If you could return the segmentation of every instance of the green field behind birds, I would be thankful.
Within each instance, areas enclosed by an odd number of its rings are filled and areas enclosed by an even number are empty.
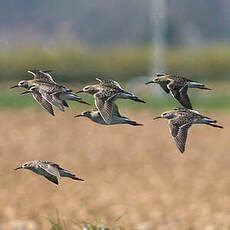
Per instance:
[[[135,77],[151,75],[151,71],[154,60],[150,57],[154,56],[154,51],[149,45],[125,46],[96,48],[83,45],[76,42],[65,44],[33,44],[11,44],[11,46],[2,47],[0,55],[0,81],[9,81],[24,79],[29,75],[25,72],[29,69],[52,69],[56,80],[68,82],[66,81],[78,82],[93,81],[98,75],[113,79],[120,81],[127,81]],[[182,74],[191,79],[204,81],[229,81],[229,77],[230,67],[229,63],[230,57],[230,47],[228,43],[222,44],[208,44],[207,47],[189,48],[184,49],[176,47],[169,47],[165,48],[164,57],[166,68],[168,73],[175,73]]]
[[[112,79],[119,81],[124,88],[144,98],[148,103],[144,106],[138,103],[124,102],[120,101],[121,105],[129,106],[135,108],[144,108],[161,109],[175,107],[179,106],[172,97],[159,90],[160,87],[156,85],[144,85],[153,75],[150,70],[151,65],[154,61],[151,57],[153,51],[149,45],[130,46],[104,47],[95,48],[80,44],[76,41],[68,44],[63,43],[50,46],[42,44],[11,44],[11,46],[2,48],[0,56],[0,108],[9,108],[18,109],[38,106],[32,99],[32,97],[27,95],[21,96],[18,94],[23,91],[18,89],[9,90],[10,86],[14,85],[19,81],[23,79],[30,79],[32,76],[26,71],[30,69],[49,69],[53,70],[52,75],[57,82],[66,85],[75,91],[87,84],[92,84],[96,83],[95,78],[99,76]],[[201,47],[194,49],[186,49],[175,47],[171,47],[165,48],[164,56],[167,68],[167,73],[174,73],[180,74],[190,79],[196,80],[202,82],[214,90],[202,92],[198,90],[189,89],[188,93],[195,108],[214,109],[226,109],[230,108],[229,78],[230,68],[229,62],[230,58],[230,49],[228,43],[222,44],[218,43],[211,46]],[[92,98],[83,94],[81,96],[92,103]],[[78,103],[71,103],[72,107],[83,106]]]
[[[189,89],[188,93],[194,108],[198,110],[200,109],[211,110],[226,109],[230,109],[230,92],[227,91],[227,88],[230,87],[230,83],[226,82],[205,82],[206,85],[213,89],[209,91],[196,89]],[[144,79],[141,86],[137,85],[140,90],[134,93],[146,101],[146,104],[139,103],[135,103],[129,100],[118,100],[117,103],[123,107],[129,107],[133,109],[164,109],[171,108],[180,107],[180,105],[170,94],[166,94],[160,87],[159,85],[154,84],[146,86]],[[0,88],[0,109],[14,109],[37,108],[39,109],[41,107],[34,100],[31,95],[21,95],[21,92],[25,92],[25,89],[8,89],[15,83],[4,83]],[[76,102],[71,102],[69,103],[72,108],[83,108],[88,109],[95,105],[94,104],[93,97],[87,94],[79,94],[79,96],[91,104],[91,106],[87,106]],[[82,84],[79,85],[68,83],[67,86],[74,90],[74,92],[82,88]],[[126,83],[121,84],[126,88]],[[95,80],[93,80],[91,84],[95,84]],[[129,91],[133,92],[134,90],[130,88]]]

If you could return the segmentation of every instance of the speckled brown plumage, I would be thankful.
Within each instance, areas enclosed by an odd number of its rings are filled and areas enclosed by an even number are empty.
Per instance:
[[[101,83],[94,85],[90,85],[86,86],[81,90],[76,93],[85,92],[94,95],[95,104],[102,117],[107,124],[111,124],[112,120],[113,108],[113,103],[117,98],[130,99],[139,102],[145,103],[144,101],[140,99],[136,96],[122,89],[119,83],[115,81],[107,79],[97,78],[96,79]]]
[[[197,88],[201,89],[210,90],[209,88],[205,87],[205,85],[195,81],[185,78],[181,76],[168,74],[157,74],[157,77],[145,84],[158,83],[166,93],[170,93],[183,107],[188,109],[192,109],[192,106],[188,96],[187,93],[188,88]]]
[[[193,125],[191,124],[204,124],[219,128],[223,128],[222,126],[214,124],[212,124],[217,122],[217,121],[210,118],[202,115],[198,112],[193,110],[187,109],[183,108],[185,109],[174,109],[163,113],[159,116],[154,118],[155,119],[164,118],[169,119],[169,129],[174,141],[176,145],[182,154],[185,150],[185,148],[186,142],[188,129]]]
[[[15,168],[15,170],[22,169],[28,169],[39,175],[41,175],[43,176],[50,181],[56,184],[58,184],[58,178],[61,177],[68,177],[72,179],[80,181],[84,181],[84,180],[77,177],[69,171],[62,168],[57,164],[52,162],[38,160],[34,160],[34,161],[27,162],[22,165],[22,166]]]

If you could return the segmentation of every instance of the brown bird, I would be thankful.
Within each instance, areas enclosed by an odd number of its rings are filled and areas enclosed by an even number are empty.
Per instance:
[[[52,162],[36,160],[34,161],[32,161],[24,163],[23,165],[14,169],[14,170],[23,169],[28,169],[34,172],[35,173],[43,176],[50,181],[58,185],[58,178],[61,177],[68,177],[74,180],[83,181],[85,181],[82,179],[77,177],[69,171],[62,168],[57,164]]]
[[[18,84],[11,87],[10,86],[11,90],[13,88],[20,87],[28,89],[35,83],[40,82],[44,82],[56,84],[56,83],[53,79],[49,73],[53,72],[50,70],[28,70],[27,72],[32,74],[34,77],[34,79],[30,80],[20,80]]]
[[[175,75],[161,73],[157,73],[155,78],[151,81],[150,81],[145,84],[158,83],[166,93],[170,93],[183,107],[188,109],[192,109],[192,105],[191,104],[188,96],[187,93],[188,88],[197,88],[205,90],[212,90],[206,87],[205,86],[205,85],[195,81],[187,79],[183,77]]]
[[[49,100],[49,98],[53,98],[55,97],[51,96],[55,94],[56,99],[61,101],[59,105],[55,104],[60,110],[64,111],[64,107],[63,106],[69,107],[66,101],[64,100],[71,100],[76,101],[80,103],[86,104],[90,104],[84,101],[79,97],[73,93],[72,94],[72,90],[67,88],[67,87],[57,84],[53,79],[50,74],[51,70],[29,70],[28,72],[34,75],[34,79],[30,80],[24,80],[20,81],[17,85],[12,86],[11,88],[21,87],[23,88],[30,89],[30,87],[36,86],[38,87],[36,95],[41,91],[42,89],[44,93],[42,97],[43,97],[52,104]],[[47,93],[45,97],[45,92],[49,92]]]
[[[174,141],[176,145],[182,154],[185,150],[185,147],[187,136],[188,129],[193,125],[191,124],[205,124],[214,127],[219,128],[223,128],[223,126],[217,125],[212,123],[217,123],[217,121],[208,117],[202,115],[198,112],[197,111],[183,108],[184,109],[180,108],[178,109],[174,109],[163,113],[159,116],[154,118],[155,119],[164,118],[169,119],[169,129]]]
[[[113,110],[113,103],[117,98],[130,99],[139,102],[145,103],[146,102],[140,99],[136,96],[128,92],[123,90],[118,82],[112,80],[99,78],[95,79],[99,81],[99,84],[86,86],[81,90],[75,93],[78,93],[85,92],[94,95],[94,98],[96,107],[101,115],[106,124],[111,124],[112,120]]]
[[[121,116],[121,115],[119,112],[118,106],[114,103],[113,104],[113,112],[112,119],[110,125],[118,124],[128,124],[134,126],[143,126],[143,124],[140,124],[135,121],[129,119],[129,118]],[[80,114],[75,116],[76,117],[87,117],[91,120],[99,124],[105,125],[109,125],[110,124],[105,123],[104,119],[102,118],[100,113],[99,113],[98,109],[94,109],[90,111],[85,111]]]
[[[48,83],[48,84],[44,82],[38,82],[34,84],[33,85],[29,90],[22,93],[22,94],[31,93],[35,94],[33,93],[36,92],[36,94],[40,94],[41,96],[42,97],[52,105],[57,107],[58,108],[62,111],[64,111],[64,106],[68,106],[68,104],[64,101],[68,99],[70,100],[74,100],[77,101],[81,103],[88,104],[87,102],[82,101],[79,97],[72,93],[70,92],[73,92],[69,89],[65,87],[55,84]]]
[[[30,87],[28,91],[23,92],[22,94],[31,93],[34,99],[48,112],[52,115],[54,116],[54,113],[52,105],[44,98],[42,96],[40,92],[39,92],[37,87],[35,86],[31,86],[33,87]]]

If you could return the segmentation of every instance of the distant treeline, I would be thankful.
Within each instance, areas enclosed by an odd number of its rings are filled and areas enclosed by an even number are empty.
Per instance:
[[[135,77],[151,75],[150,71],[153,60],[151,60],[151,50],[147,47],[127,47],[123,46],[110,48],[111,47],[100,49],[90,48],[73,44],[53,46],[32,45],[28,44],[23,46],[13,46],[1,49],[0,58],[0,81],[11,81],[30,78],[29,74],[25,72],[29,69],[49,69],[53,70],[53,74],[58,81],[77,81],[75,82],[91,81],[98,76],[103,76],[109,78],[125,81]],[[165,60],[167,64],[167,72],[171,73],[184,74],[186,77],[194,79],[217,80],[229,80],[230,66],[230,47],[227,45],[211,45],[204,48],[186,50],[174,48],[169,48],[165,54]]]

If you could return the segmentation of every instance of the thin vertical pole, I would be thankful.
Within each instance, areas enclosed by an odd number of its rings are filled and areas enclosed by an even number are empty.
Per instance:
[[[150,5],[150,21],[151,29],[150,27],[152,42],[151,40],[150,57],[150,65],[149,69],[150,75],[157,72],[165,72],[167,67],[165,55],[166,42],[167,10],[166,1],[168,0],[151,0]]]

